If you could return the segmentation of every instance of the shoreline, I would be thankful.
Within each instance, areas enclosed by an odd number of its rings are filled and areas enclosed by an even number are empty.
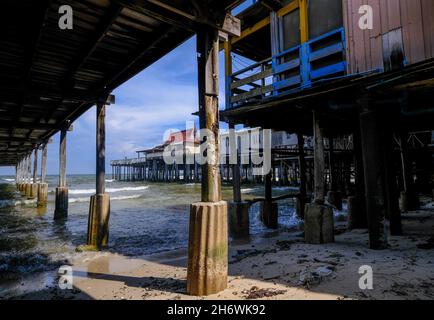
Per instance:
[[[140,300],[166,299],[183,300],[211,299],[228,300],[239,299],[320,300],[369,299],[434,299],[434,250],[417,248],[428,243],[434,232],[434,212],[424,210],[403,215],[405,235],[401,237],[390,237],[388,249],[380,251],[369,250],[367,246],[368,235],[365,229],[342,232],[344,223],[336,223],[336,243],[318,246],[305,244],[300,231],[286,232],[261,238],[248,243],[229,243],[229,267],[228,288],[219,294],[206,297],[194,297],[186,295],[186,249],[139,257],[128,257],[107,252],[86,253],[73,261],[74,290],[61,290],[55,287],[14,297],[11,299],[86,299],[121,300],[127,299]],[[358,271],[361,265],[372,265],[374,274],[374,290],[361,290],[358,286],[360,275]]]

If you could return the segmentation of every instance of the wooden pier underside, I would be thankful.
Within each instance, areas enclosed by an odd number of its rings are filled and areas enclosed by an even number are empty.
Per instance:
[[[203,13],[197,10],[204,7],[193,0],[159,1],[127,0],[25,0],[19,1],[7,0],[1,2],[0,17],[1,27],[0,46],[0,166],[16,165],[22,157],[47,140],[70,122],[73,122],[97,102],[105,102],[109,94],[117,87],[194,35],[201,25],[218,24],[226,12],[241,1],[237,0],[207,0],[207,9],[215,13],[216,21],[205,20]],[[73,30],[61,30],[58,25],[61,16],[58,12],[61,5],[70,5],[73,10]]]
[[[385,111],[387,118],[395,128],[414,130],[432,130],[434,126],[434,106],[431,100],[434,84],[434,60],[430,60],[412,65],[400,70],[383,73],[374,72],[358,75],[343,77],[314,84],[309,88],[290,92],[277,98],[273,97],[220,112],[224,120],[253,127],[270,128],[276,130],[284,130],[290,132],[301,132],[307,135],[312,135],[312,110],[319,110],[326,116],[325,130],[330,134],[351,134],[354,129],[354,123],[358,122],[359,103],[361,99],[370,99],[376,107]]]

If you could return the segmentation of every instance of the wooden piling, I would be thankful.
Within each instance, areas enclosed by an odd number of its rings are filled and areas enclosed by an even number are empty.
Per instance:
[[[69,125],[62,128],[60,132],[59,157],[59,184],[56,189],[55,210],[54,215],[54,219],[65,219],[68,215],[68,191],[66,179],[66,152],[67,132],[69,128]]]
[[[395,164],[393,142],[394,139],[392,130],[388,124],[384,124],[383,127],[384,135],[383,133],[384,143],[383,154],[384,160],[385,190],[385,194],[386,216],[390,224],[390,234],[396,236],[402,235],[402,231],[401,212],[399,206],[399,195],[396,176],[395,173]],[[383,118],[383,123],[385,123]]]
[[[334,232],[333,209],[329,206],[325,204],[325,185],[324,181],[325,161],[324,147],[323,126],[319,112],[315,110],[313,114],[314,140],[314,199],[313,203],[306,205],[305,220],[305,239],[307,243],[314,244],[321,244],[334,242]]]
[[[369,239],[369,245],[371,249],[383,249],[387,247],[387,236],[385,230],[385,212],[384,189],[385,191],[384,162],[383,156],[384,143],[380,129],[381,126],[378,113],[368,100],[363,100],[361,105],[360,120],[362,149],[363,155],[363,162],[365,182],[366,205],[368,217]]]
[[[348,229],[367,229],[368,227],[366,207],[365,188],[363,161],[361,138],[360,124],[361,123],[357,122],[356,127],[353,134],[353,141],[355,172],[355,197],[348,197]]]
[[[97,112],[96,131],[96,194],[91,197],[89,212],[88,228],[87,245],[99,249],[105,247],[108,243],[110,208],[110,199],[109,195],[105,193],[105,140],[106,138],[105,125],[106,107],[104,103],[98,103],[96,108]]]
[[[336,168],[336,159],[334,149],[334,139],[331,135],[328,140],[329,140],[329,169],[330,183],[329,187],[330,189],[327,193],[327,202],[338,210],[342,210],[342,197],[340,192],[338,189],[339,171],[342,172],[342,168]]]
[[[420,209],[420,202],[412,177],[412,173],[411,164],[409,160],[409,155],[407,141],[408,133],[402,130],[399,134],[400,145],[401,163],[401,168],[403,185],[403,189],[400,196],[400,208],[402,212],[412,211]]]
[[[219,169],[220,152],[219,145],[218,74],[218,63],[219,39],[217,30],[204,26],[198,31],[197,38],[198,68],[199,102],[200,128],[207,129],[212,133],[214,139],[206,140],[208,152],[213,152],[215,158],[202,166],[202,181],[201,192],[202,202],[191,205],[189,236],[188,263],[187,278],[187,290],[188,294],[197,296],[215,294],[227,288],[228,257],[227,205],[227,203],[221,200],[221,185]]]
[[[296,211],[299,218],[304,219],[305,213],[305,205],[307,202],[307,187],[306,164],[304,148],[305,143],[303,134],[299,132],[297,133],[298,149],[298,160],[300,176],[300,181],[299,196],[297,199]]]

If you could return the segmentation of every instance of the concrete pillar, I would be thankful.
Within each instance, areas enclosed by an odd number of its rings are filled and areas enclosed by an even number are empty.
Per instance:
[[[59,184],[56,189],[55,202],[55,206],[54,219],[65,219],[68,215],[68,189],[66,181],[66,143],[67,133],[69,125],[61,129],[60,135],[59,154]]]
[[[89,212],[88,228],[87,245],[99,249],[105,247],[108,243],[110,208],[110,197],[105,191],[105,123],[106,107],[104,103],[97,103],[96,142],[96,194],[91,197]]]
[[[325,162],[323,130],[323,125],[318,111],[313,111],[314,135],[314,201],[310,204],[306,204],[304,229],[305,227],[305,242],[311,244],[321,244],[334,242],[334,231],[333,208],[325,204],[325,184],[324,180]]]
[[[362,101],[362,109],[360,113],[361,141],[362,145],[365,185],[366,207],[368,216],[369,242],[370,249],[383,249],[387,247],[387,236],[385,228],[385,209],[384,192],[385,188],[384,165],[383,151],[384,147],[384,142],[382,136],[380,118],[378,112],[371,106],[369,101]]]
[[[218,75],[218,63],[219,39],[217,30],[203,26],[197,35],[198,71],[200,128],[208,130],[213,135],[206,140],[206,145],[209,155],[215,155],[202,166],[202,177],[201,194],[202,202],[192,204],[190,214],[188,261],[187,280],[187,294],[198,296],[215,294],[227,288],[228,256],[227,203],[221,200],[221,184],[219,168],[220,154],[219,140]]]

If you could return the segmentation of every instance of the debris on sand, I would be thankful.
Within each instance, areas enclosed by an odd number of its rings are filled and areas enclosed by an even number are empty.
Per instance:
[[[286,290],[266,289],[261,289],[255,286],[254,286],[249,290],[244,290],[241,292],[245,295],[245,299],[249,299],[249,300],[265,298],[284,294],[288,291]]]
[[[276,251],[275,249],[267,250],[262,250],[253,249],[249,250],[237,250],[237,253],[230,258],[229,264],[233,264],[241,261],[245,259],[250,257],[254,257],[260,255],[264,255],[270,253],[275,253]]]
[[[311,286],[318,285],[324,280],[327,279],[332,279],[336,278],[336,275],[332,267],[328,266],[319,267],[314,270],[310,270],[309,268],[305,268],[307,269],[301,271],[299,275],[299,280],[297,284],[297,285],[307,287],[305,288],[310,288]]]

